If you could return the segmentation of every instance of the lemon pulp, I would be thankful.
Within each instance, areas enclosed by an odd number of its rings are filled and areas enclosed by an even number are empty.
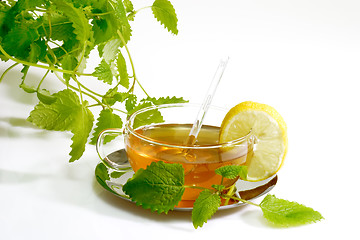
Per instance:
[[[238,104],[228,112],[223,120],[220,130],[220,135],[219,139],[220,143],[231,141],[246,135],[251,131],[251,133],[255,139],[255,143],[253,151],[253,156],[247,161],[248,171],[247,181],[259,181],[267,178],[275,174],[280,168],[285,158],[287,150],[287,128],[285,122],[279,113],[272,107],[268,105],[249,101]]]

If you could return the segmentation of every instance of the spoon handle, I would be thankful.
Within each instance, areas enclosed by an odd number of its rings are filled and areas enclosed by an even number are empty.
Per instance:
[[[193,145],[196,141],[198,134],[200,131],[204,118],[213,98],[215,94],[217,88],[221,79],[229,59],[229,57],[228,56],[225,60],[221,60],[216,71],[203,102],[198,112],[198,113],[188,137],[186,141],[186,145]]]

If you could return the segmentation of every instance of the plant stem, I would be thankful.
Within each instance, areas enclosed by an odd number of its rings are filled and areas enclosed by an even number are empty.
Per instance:
[[[147,97],[151,97],[149,95],[142,86],[139,82],[136,76],[133,61],[131,57],[130,52],[126,44],[126,42],[121,33],[118,29],[117,32],[117,33],[119,37],[122,42],[123,43],[128,55],[131,65],[133,73],[134,81],[133,85],[132,86],[129,91],[132,93],[134,89],[134,83],[137,82],[140,87]]]
[[[40,68],[56,72],[60,72],[69,74],[73,74],[83,76],[92,76],[92,74],[86,73],[75,72],[71,70],[60,69],[58,68],[46,66],[38,64],[25,61],[18,59],[15,58],[11,56],[3,49],[1,45],[0,46],[0,52],[6,56],[6,57],[15,62],[21,64]]]
[[[93,91],[85,86],[78,80],[77,79],[76,77],[73,77],[73,80],[84,89],[90,93],[97,96],[102,98],[104,96]]]
[[[111,11],[109,12],[95,13],[91,13],[91,16],[101,16],[108,15],[114,13]]]
[[[77,66],[75,67],[74,72],[77,71],[77,70],[79,67],[84,58],[87,45],[87,41],[85,41],[84,46],[82,50],[82,53],[79,61],[78,62]]]
[[[112,109],[122,113],[128,115],[128,112],[115,108],[112,107]]]
[[[39,90],[41,85],[46,77],[50,71],[51,70],[48,70],[43,77],[39,83],[37,88],[37,92]]]
[[[97,103],[96,104],[92,104],[87,106],[88,108],[93,107],[101,106],[101,104]]]
[[[78,80],[77,80],[75,76],[73,76],[73,78],[77,84],[78,85],[78,89],[80,97],[81,102],[83,105],[83,96],[80,84]]]
[[[4,71],[0,78],[0,84],[6,74],[13,68],[19,64],[20,63],[16,63],[12,65]]]
[[[148,6],[140,8],[132,13],[134,14],[134,15],[138,13],[138,12],[148,8],[152,8],[152,6]]]
[[[66,83],[58,74],[56,71],[55,73],[54,73],[57,78],[65,85],[74,90],[79,92],[79,89],[71,85]],[[100,105],[104,107],[105,105],[100,102],[102,101],[100,101],[94,96],[86,92],[84,92],[82,93],[88,96],[94,100]]]
[[[228,191],[227,194],[231,196],[234,194],[235,184],[233,184]],[[230,198],[227,198],[225,201],[224,205],[228,205]]]
[[[230,198],[234,200],[241,201],[241,202],[249,204],[255,206],[260,207],[260,205],[249,201],[244,199],[239,198],[234,196],[228,195],[221,195],[221,197],[226,198]]]

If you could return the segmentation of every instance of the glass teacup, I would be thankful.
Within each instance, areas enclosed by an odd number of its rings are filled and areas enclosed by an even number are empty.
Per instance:
[[[253,146],[253,139],[250,133],[240,138],[229,142],[219,143],[219,136],[221,123],[228,110],[210,105],[208,110],[201,129],[194,143],[189,144],[188,137],[193,124],[194,119],[199,109],[199,104],[185,104],[167,104],[145,108],[134,113],[129,117],[123,129],[109,129],[102,132],[99,137],[97,144],[97,149],[101,158],[106,165],[118,171],[123,171],[131,167],[135,172],[141,168],[145,168],[155,161],[162,161],[168,163],[178,163],[183,166],[185,175],[185,185],[196,187],[194,188],[186,188],[181,201],[194,201],[198,196],[202,188],[211,188],[212,184],[221,184],[221,177],[215,173],[216,169],[222,166],[229,165],[246,165],[251,157]],[[123,139],[119,144],[119,148],[125,148],[127,159],[123,157],[123,162],[113,162],[102,153],[103,141],[106,136],[113,133],[118,134],[123,134]],[[232,185],[237,179],[224,179],[222,184],[226,186]]]

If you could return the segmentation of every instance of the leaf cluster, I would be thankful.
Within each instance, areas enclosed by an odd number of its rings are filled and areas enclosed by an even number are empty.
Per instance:
[[[194,203],[192,213],[192,221],[195,228],[201,227],[216,213],[223,202],[229,199],[236,201],[244,202],[258,207],[262,210],[264,218],[276,226],[284,227],[301,225],[318,221],[323,219],[322,215],[311,208],[298,203],[277,198],[273,195],[267,195],[259,205],[237,197],[231,190],[234,186],[227,188],[221,184],[217,185],[214,184],[212,189],[203,189]],[[165,212],[166,213],[174,208],[180,201],[185,188],[190,188],[193,186],[184,186],[184,170],[182,165],[166,163],[160,161],[151,163],[147,168],[138,170],[130,180],[123,186],[123,190],[136,204],[141,206],[146,209],[150,209],[159,213]],[[218,168],[215,172],[225,178],[229,177],[234,178],[240,177],[247,173],[246,167],[229,165]]]
[[[122,128],[123,120],[117,113],[128,115],[141,108],[159,104],[185,102],[183,98],[169,97],[153,98],[142,87],[136,75],[135,70],[127,44],[132,36],[131,22],[135,20],[136,15],[142,8],[135,10],[133,3],[129,0],[17,0],[0,1],[0,60],[16,62],[1,75],[0,82],[8,71],[17,65],[22,65],[22,75],[19,86],[24,92],[37,95],[39,102],[31,112],[28,120],[40,128],[58,131],[69,131],[73,133],[70,156],[71,162],[80,158],[83,153],[91,131],[94,131],[89,143],[95,144],[98,133],[107,128]],[[177,16],[171,3],[167,0],[155,0],[150,7],[157,21],[173,34],[177,35]],[[33,86],[27,82],[27,75],[30,68],[38,68],[45,69],[46,73],[38,81],[38,86]],[[58,80],[64,84],[65,88],[53,93],[41,86],[46,81],[54,81],[47,76],[53,73]],[[87,73],[86,63],[92,51],[97,51],[100,59],[98,65],[93,72]],[[86,86],[85,78],[95,78],[108,89],[105,93],[100,93]],[[144,116],[137,121],[137,126],[163,120],[159,114],[154,112],[151,116]],[[139,86],[146,96],[144,99],[138,99],[138,95],[134,93],[135,86]],[[101,107],[99,118],[95,119],[90,108]],[[108,137],[105,142],[111,141]]]

